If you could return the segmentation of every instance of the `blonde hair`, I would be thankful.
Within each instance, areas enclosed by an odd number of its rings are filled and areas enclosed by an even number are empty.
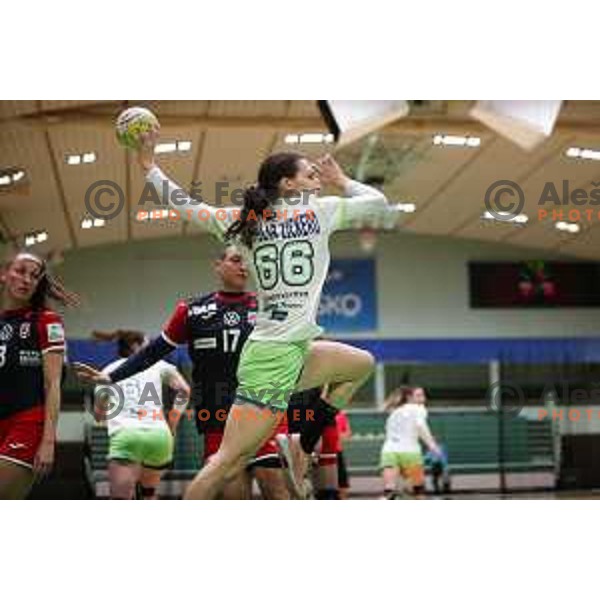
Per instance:
[[[384,403],[384,409],[386,412],[390,412],[403,405],[407,403],[409,399],[412,396],[414,389],[408,386],[400,386],[392,391],[386,399]]]

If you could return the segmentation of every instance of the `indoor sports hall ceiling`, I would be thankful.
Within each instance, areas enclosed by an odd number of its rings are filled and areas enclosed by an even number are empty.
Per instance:
[[[567,179],[571,190],[582,187],[588,194],[600,185],[600,153],[589,152],[587,160],[566,155],[570,147],[600,151],[600,101],[565,101],[553,136],[529,154],[467,116],[471,101],[414,101],[409,116],[364,139],[337,151],[328,143],[288,143],[285,136],[327,132],[314,101],[0,101],[0,233],[4,239],[23,246],[26,237],[37,242],[34,248],[40,252],[63,251],[79,247],[155,237],[195,234],[195,228],[185,223],[170,223],[162,220],[139,222],[131,218],[145,183],[137,164],[115,141],[113,118],[126,106],[144,105],[154,111],[161,121],[161,142],[184,142],[181,151],[161,154],[160,163],[171,177],[188,189],[192,181],[202,182],[202,196],[211,202],[217,181],[230,181],[232,189],[254,181],[258,163],[273,150],[294,149],[314,156],[330,150],[358,178],[380,177],[390,201],[414,204],[414,211],[403,216],[403,226],[415,233],[491,241],[563,252],[580,258],[600,258],[600,206],[583,205],[578,210],[595,209],[580,222],[577,234],[557,229],[556,218],[539,219],[538,200],[546,182],[553,182],[560,194]],[[496,180],[515,180],[525,192],[526,225],[483,219],[485,191]],[[129,209],[100,226],[92,226],[83,201],[87,187],[99,180],[113,180],[124,190]],[[470,136],[479,139],[477,145],[447,146],[433,143],[436,135]],[[577,206],[563,207],[565,222],[576,218],[567,211]]]

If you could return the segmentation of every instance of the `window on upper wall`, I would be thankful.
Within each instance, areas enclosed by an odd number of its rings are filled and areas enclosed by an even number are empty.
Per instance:
[[[425,387],[430,403],[440,405],[462,405],[466,403],[473,405],[484,405],[487,401],[487,392],[489,384],[489,364],[454,364],[432,363],[386,363],[385,368],[385,385],[386,395],[400,385]]]
[[[505,384],[520,389],[527,404],[533,405],[541,404],[550,399],[562,404],[600,404],[600,364],[595,363],[529,364],[519,364],[503,363],[501,367],[501,378]]]

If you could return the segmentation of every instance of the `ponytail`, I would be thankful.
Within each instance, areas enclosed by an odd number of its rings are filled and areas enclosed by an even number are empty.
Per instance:
[[[47,305],[49,299],[53,300],[64,306],[71,307],[78,307],[81,303],[79,295],[66,289],[62,282],[56,277],[47,272],[45,262],[44,264],[44,270],[37,287],[31,299],[31,305],[34,311],[43,310]]]
[[[258,230],[258,219],[262,218],[264,213],[272,203],[270,197],[274,196],[263,189],[257,186],[251,186],[245,190],[243,198],[243,206],[239,220],[230,225],[225,235],[225,241],[230,242],[239,237],[242,244],[251,249]],[[276,194],[272,201],[276,200],[278,194]]]
[[[259,168],[257,185],[247,188],[244,193],[243,200],[243,206],[239,220],[230,225],[225,235],[225,241],[232,241],[237,237],[247,248],[251,249],[258,230],[258,221],[263,218],[264,214],[280,196],[280,181],[285,178],[294,178],[298,173],[300,161],[305,158],[301,154],[290,152],[282,152],[270,156],[265,159]]]

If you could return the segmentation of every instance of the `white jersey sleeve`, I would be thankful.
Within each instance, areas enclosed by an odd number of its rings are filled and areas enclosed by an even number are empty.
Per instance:
[[[168,178],[160,168],[155,166],[146,174],[146,180],[153,185],[161,201],[166,193],[169,207],[178,212],[181,218],[194,223],[203,230],[222,240],[229,226],[240,217],[241,209],[233,206],[215,207],[192,198],[177,184]]]
[[[323,197],[316,200],[326,217],[328,229],[332,232],[349,227],[355,222],[359,222],[385,215],[389,208],[386,198],[382,192],[372,187],[354,180],[350,180],[345,188],[343,197],[331,196]]]

